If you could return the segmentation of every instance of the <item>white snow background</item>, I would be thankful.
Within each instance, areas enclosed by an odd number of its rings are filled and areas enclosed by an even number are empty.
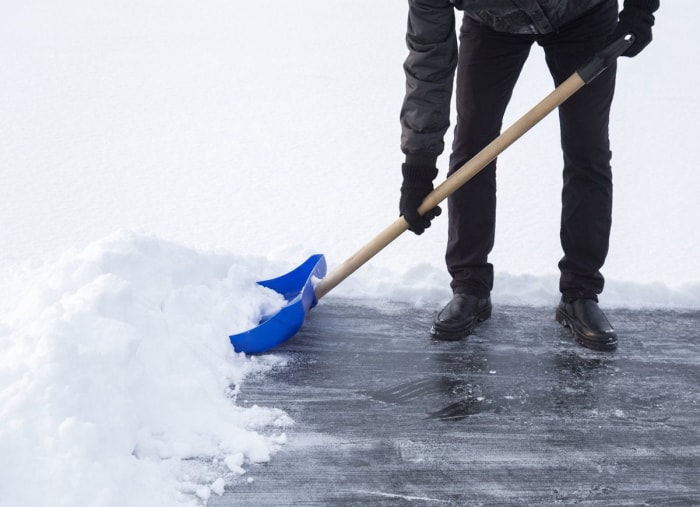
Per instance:
[[[0,24],[0,506],[165,506],[202,504],[213,494],[245,486],[249,464],[268,461],[289,436],[293,421],[276,407],[242,407],[237,398],[246,376],[284,366],[284,355],[245,356],[234,352],[226,336],[254,324],[259,314],[282,303],[253,282],[287,272],[312,253],[324,253],[332,269],[396,218],[401,160],[398,115],[402,97],[406,5],[400,0],[253,2],[27,0],[4,3]],[[614,225],[602,304],[606,307],[700,308],[700,248],[697,156],[700,76],[697,69],[699,1],[673,0],[658,12],[654,43],[635,59],[621,59],[611,131],[615,177]],[[498,242],[491,258],[497,270],[494,304],[556,305],[557,297],[558,226],[561,159],[555,113],[500,157]],[[450,297],[443,261],[446,219],[443,215],[423,237],[405,234],[327,296],[358,298],[370,305],[393,299],[436,309]],[[553,88],[539,48],[534,48],[505,119],[511,124]],[[446,158],[439,161],[444,178]]]

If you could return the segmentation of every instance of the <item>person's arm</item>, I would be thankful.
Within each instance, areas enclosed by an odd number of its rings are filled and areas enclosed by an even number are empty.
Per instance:
[[[406,92],[400,116],[402,130],[401,148],[406,158],[402,168],[403,182],[401,188],[400,213],[408,222],[410,230],[419,235],[430,225],[430,221],[441,213],[439,206],[420,217],[417,210],[425,197],[433,190],[433,179],[437,176],[436,161],[444,149],[444,136],[450,121],[450,108],[455,68],[457,64],[457,40],[455,30],[455,7],[447,0],[408,0],[409,9],[406,39],[409,54],[404,63],[406,82]]]
[[[449,125],[451,100],[455,68],[457,64],[457,39],[455,31],[455,12],[453,4],[446,0],[408,0],[409,8],[406,41],[409,53],[404,63],[404,68],[406,79],[406,92],[400,116],[402,129],[401,147],[409,162],[417,159],[434,166],[438,156],[444,149],[444,135]]]

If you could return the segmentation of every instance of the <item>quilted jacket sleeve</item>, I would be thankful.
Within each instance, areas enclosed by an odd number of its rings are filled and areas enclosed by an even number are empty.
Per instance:
[[[455,29],[455,8],[449,0],[408,0],[409,8],[406,41],[409,53],[404,63],[404,68],[406,79],[406,92],[400,116],[402,129],[401,148],[407,157],[407,161],[419,161],[426,165],[435,165],[435,161],[444,148],[444,135],[450,123],[450,109],[454,75],[457,62],[457,39]]]

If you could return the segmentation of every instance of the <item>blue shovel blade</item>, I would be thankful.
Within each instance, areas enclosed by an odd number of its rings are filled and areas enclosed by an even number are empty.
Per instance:
[[[317,303],[312,282],[313,278],[322,279],[326,274],[326,263],[323,254],[315,254],[310,257],[302,264],[290,272],[276,278],[258,282],[258,284],[273,290],[282,295],[288,303],[279,312],[264,319],[255,327],[247,331],[230,336],[230,340],[236,351],[251,354],[266,352],[276,347],[291,338],[301,327],[304,321],[306,313]]]

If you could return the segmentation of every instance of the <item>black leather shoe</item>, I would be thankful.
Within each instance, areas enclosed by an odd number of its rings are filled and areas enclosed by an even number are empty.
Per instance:
[[[581,345],[594,350],[605,351],[615,350],[617,346],[617,334],[594,299],[578,299],[566,304],[562,298],[556,313],[556,320],[561,324],[570,328],[574,336]]]
[[[466,294],[455,294],[451,301],[441,310],[435,318],[430,332],[432,337],[436,339],[454,341],[465,337],[469,335],[477,324],[491,317],[492,308],[490,297],[481,299],[475,296]]]

